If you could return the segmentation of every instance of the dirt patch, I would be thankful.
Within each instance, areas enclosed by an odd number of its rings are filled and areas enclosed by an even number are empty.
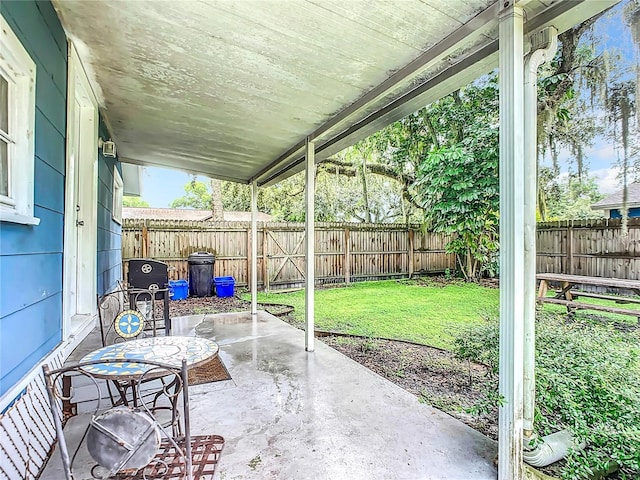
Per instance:
[[[241,299],[235,296],[229,297],[221,297],[214,296],[210,297],[192,297],[182,300],[170,301],[170,318],[174,317],[198,314],[240,312],[250,310],[250,302]]]
[[[487,367],[458,360],[449,352],[425,346],[390,340],[336,336],[327,336],[319,339],[354,360],[415,395],[422,401],[435,407],[449,414],[493,439],[497,439],[497,409],[488,407],[487,412],[478,412],[477,406],[483,403],[483,393],[492,381],[489,377]]]
[[[489,377],[487,367],[458,360],[450,352],[426,346],[390,340],[344,336],[325,336],[318,339],[413,394],[417,396],[420,400],[449,414],[493,439],[497,439],[497,409],[489,405],[484,409],[482,392],[486,391],[494,381]],[[235,296],[223,298],[215,297],[191,298],[170,302],[170,317],[197,314],[222,313],[250,310],[250,303]],[[289,308],[270,305],[259,305],[260,309],[266,310],[298,328],[304,327],[288,312]]]

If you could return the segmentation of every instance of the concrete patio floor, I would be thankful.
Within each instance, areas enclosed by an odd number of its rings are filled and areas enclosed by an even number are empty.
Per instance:
[[[173,335],[196,335],[214,340],[220,345],[220,356],[234,380],[190,387],[192,434],[216,433],[225,437],[226,444],[216,476],[219,480],[244,479],[425,479],[475,480],[495,479],[498,473],[492,461],[497,451],[496,443],[452,417],[418,401],[416,397],[319,341],[314,352],[305,352],[303,332],[264,312],[260,312],[255,322],[248,313],[191,316],[174,319]],[[55,451],[53,459],[41,478],[59,478],[59,454]]]

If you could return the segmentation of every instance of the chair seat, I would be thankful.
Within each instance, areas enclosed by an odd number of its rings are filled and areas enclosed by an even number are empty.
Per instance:
[[[161,442],[159,450],[152,462],[146,468],[131,472],[119,472],[115,478],[119,480],[133,480],[156,479],[170,480],[184,478],[184,460],[170,440],[166,439]],[[192,460],[193,479],[210,479],[214,476],[224,445],[224,438],[218,435],[191,436]],[[184,436],[177,442],[180,447],[184,449]]]

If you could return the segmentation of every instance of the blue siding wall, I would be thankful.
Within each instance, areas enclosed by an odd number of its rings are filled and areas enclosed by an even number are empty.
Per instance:
[[[122,278],[121,241],[121,226],[112,219],[113,187],[113,170],[115,165],[122,176],[120,163],[113,158],[105,158],[100,152],[98,168],[98,212],[97,223],[98,227],[97,238],[97,288],[98,294],[102,294],[116,287],[116,282]],[[104,139],[108,139],[110,135],[101,121],[100,136]]]
[[[640,207],[636,207],[638,208],[630,208],[628,212],[628,218],[636,218],[640,217]],[[618,219],[622,218],[621,211],[618,209],[614,209],[610,211],[610,218],[613,219]]]
[[[65,35],[53,7],[47,2],[1,0],[0,11],[36,64],[35,169],[34,215],[40,219],[40,226],[27,226],[4,222],[0,223],[0,396],[8,390],[61,341],[64,188],[67,66],[66,60],[67,44]]]

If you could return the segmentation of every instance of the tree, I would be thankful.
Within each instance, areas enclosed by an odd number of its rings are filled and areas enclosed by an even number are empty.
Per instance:
[[[426,224],[436,232],[444,233],[452,237],[446,248],[450,253],[455,253],[462,273],[467,280],[475,280],[484,272],[496,274],[499,197],[498,166],[499,154],[498,143],[497,76],[493,75],[483,81],[469,86],[427,107],[423,113],[431,126],[428,133],[431,138],[431,146],[417,170],[414,194],[423,208]]]
[[[495,254],[497,247],[498,177],[497,173],[498,157],[498,100],[497,75],[494,73],[435,102],[406,117],[365,140],[343,158],[332,158],[320,163],[324,168],[334,169],[344,175],[357,176],[361,168],[366,168],[368,173],[395,182],[401,196],[399,204],[418,211],[424,224],[435,231],[444,233],[453,237],[446,248],[457,255],[457,261],[465,277],[471,280],[477,278],[484,272],[495,271]],[[354,160],[355,154],[367,155],[367,162]]]
[[[602,216],[602,212],[592,210],[590,206],[605,197],[600,193],[594,177],[580,178],[577,173],[570,173],[561,177],[553,177],[545,187],[551,193],[548,198],[546,207],[548,214],[548,221],[597,218]],[[540,173],[541,178],[549,178],[546,174],[546,169],[542,169]]]
[[[317,221],[348,221],[363,222],[369,219],[373,222],[383,222],[406,221],[401,194],[397,183],[375,175],[367,174],[368,210],[362,192],[362,176],[354,170],[353,175],[343,175],[334,168],[319,168],[316,173],[315,216]],[[258,189],[258,209],[274,216],[277,220],[299,222],[305,220],[305,201],[304,196],[305,182],[304,173],[299,173],[272,186]],[[228,210],[249,211],[251,195],[250,186],[229,182],[223,182],[222,186],[224,207]]]
[[[206,210],[211,208],[212,197],[207,185],[203,182],[193,179],[193,180],[184,185],[185,195],[172,201],[169,206],[172,208],[190,208]]]
[[[124,196],[123,199],[123,206],[126,207],[148,207],[150,206],[148,202],[144,200],[140,197],[134,196]]]

